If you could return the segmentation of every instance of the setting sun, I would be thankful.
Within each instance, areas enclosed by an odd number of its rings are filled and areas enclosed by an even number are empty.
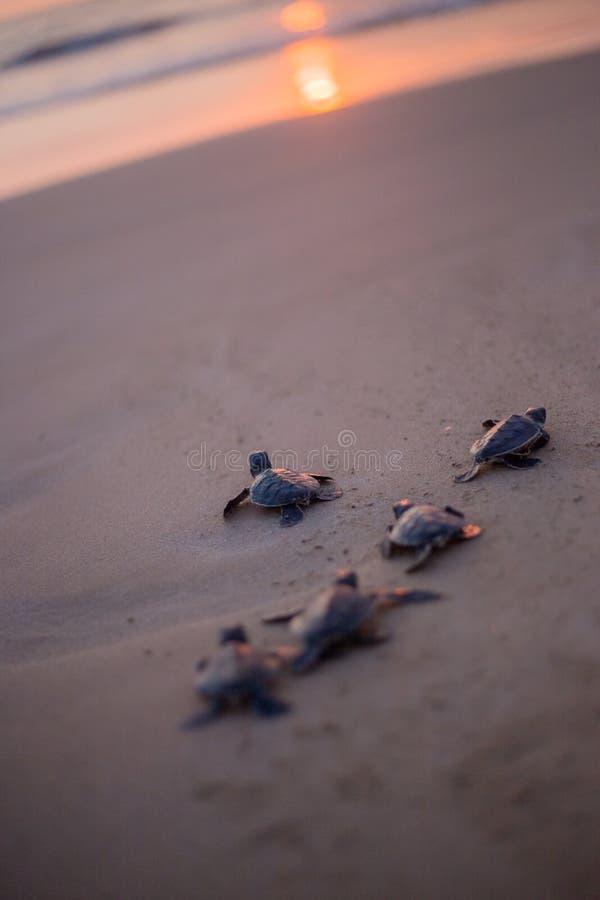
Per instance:
[[[298,0],[289,4],[281,11],[280,18],[280,23],[283,28],[288,31],[297,33],[315,31],[323,28],[326,24],[326,18],[325,13],[321,4],[312,0]]]

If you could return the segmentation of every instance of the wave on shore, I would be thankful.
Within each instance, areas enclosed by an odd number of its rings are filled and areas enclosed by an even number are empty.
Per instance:
[[[0,116],[6,116],[49,105],[121,88],[197,68],[232,62],[253,55],[273,52],[315,30],[330,36],[381,25],[394,21],[428,15],[491,0],[349,0],[332,0],[322,3],[295,3],[296,8],[320,10],[320,21],[312,25],[310,15],[297,18],[298,28],[290,28],[281,13],[292,4],[264,0],[158,0],[129,0],[116,4],[103,0],[92,0],[55,8],[3,23],[0,35],[0,78],[3,88],[0,103]]]

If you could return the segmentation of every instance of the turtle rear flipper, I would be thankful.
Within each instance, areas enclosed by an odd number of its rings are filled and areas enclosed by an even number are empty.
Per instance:
[[[250,492],[250,488],[244,488],[239,494],[228,502],[225,507],[223,511],[223,516],[226,517],[241,503],[249,496]]]
[[[526,469],[535,467],[538,464],[542,462],[539,458],[523,456],[515,454],[507,454],[502,457],[504,464],[510,468],[517,469]]]
[[[315,496],[315,498],[321,501],[328,501],[336,499],[343,495],[342,489],[336,487],[332,483],[328,484],[323,484]]]
[[[470,480],[476,476],[480,468],[480,464],[475,461],[469,470],[461,474],[454,477],[454,483],[462,483],[466,482]]]
[[[281,527],[290,527],[295,525],[302,521],[304,514],[301,508],[295,504],[281,507],[281,512],[280,523]]]
[[[437,592],[428,590],[416,590],[403,588],[399,588],[388,591],[383,591],[378,594],[378,607],[389,607],[411,603],[417,603],[440,599],[441,594]]]
[[[289,705],[271,695],[266,690],[255,690],[252,700],[252,707],[257,714],[266,717],[273,717],[287,713],[290,709]]]
[[[180,723],[179,727],[183,730],[192,730],[203,726],[213,721],[220,716],[223,711],[224,707],[222,703],[215,701],[208,708],[197,713]]]

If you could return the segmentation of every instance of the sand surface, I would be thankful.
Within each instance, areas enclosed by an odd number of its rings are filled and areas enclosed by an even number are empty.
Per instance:
[[[1,634],[0,876],[6,898],[372,898],[598,898],[599,890],[600,607],[597,560],[600,216],[598,85],[600,55],[590,55],[430,89],[223,139],[0,204],[2,326]],[[282,688],[295,711],[275,723],[237,715],[193,735],[175,725],[198,707],[191,686],[194,660],[211,650],[219,623],[245,620],[254,638],[276,644],[284,632],[260,627],[258,612],[301,601],[324,586],[342,563],[355,566],[366,585],[410,583],[443,591],[446,601],[389,615],[390,642],[344,655]],[[341,432],[353,432],[350,456],[326,459],[346,494],[335,503],[315,505],[298,528],[280,530],[275,516],[247,508],[224,524],[222,505],[247,483],[247,474],[225,467],[226,451],[340,449]],[[440,555],[421,573],[406,577],[401,560],[383,561],[377,550],[394,501],[403,497],[455,505],[486,530],[480,539]],[[463,486],[453,485],[482,419],[545,404],[551,441],[535,471],[494,470]],[[379,451],[383,465],[363,471],[354,450]],[[221,453],[213,469],[196,467],[202,447]]]

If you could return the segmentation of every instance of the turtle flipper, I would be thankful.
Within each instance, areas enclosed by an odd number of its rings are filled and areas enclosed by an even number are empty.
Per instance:
[[[538,464],[542,462],[539,458],[515,455],[517,454],[507,454],[502,457],[504,464],[510,468],[517,469],[526,469],[535,467]]]
[[[501,420],[492,419],[490,418],[482,422],[482,427],[489,429],[493,427],[498,424]]]
[[[328,501],[336,499],[343,495],[342,489],[336,487],[331,483],[331,479],[328,479],[328,482],[322,483],[319,492],[314,496],[321,501]]]
[[[304,607],[296,607],[291,609],[261,616],[261,621],[265,624],[278,624],[287,623],[297,616],[304,612]]]
[[[183,730],[194,730],[195,728],[202,727],[218,718],[223,711],[223,704],[214,701],[208,708],[197,713],[182,722],[179,727]]]
[[[546,445],[550,441],[550,436],[547,432],[543,431],[542,433],[535,441],[532,445],[532,449],[538,449]]]
[[[479,536],[482,530],[480,526],[473,524],[466,524],[462,529],[458,536],[458,540],[467,540],[475,538]]]
[[[301,508],[297,504],[290,505],[281,507],[281,514],[280,523],[281,527],[290,527],[299,523],[303,519],[304,514]]]
[[[392,556],[393,552],[394,546],[388,535],[386,535],[381,544],[381,551],[383,558],[388,559]]]
[[[438,592],[427,590],[417,590],[402,588],[378,592],[378,607],[403,605],[407,603],[419,603],[438,599],[442,596]]]
[[[317,662],[321,656],[324,648],[319,642],[315,641],[307,645],[303,649],[292,662],[291,666],[293,673],[301,673],[313,667]]]
[[[480,468],[480,464],[475,461],[469,470],[461,474],[454,477],[454,483],[462,483],[466,482],[470,480],[476,476]]]
[[[246,487],[235,497],[228,502],[225,507],[223,511],[223,516],[226,517],[241,503],[249,496],[250,489]]]
[[[304,473],[317,480],[321,484],[325,484],[334,480],[332,476],[325,475],[316,473]]]
[[[445,513],[446,512],[459,518],[464,519],[464,514],[456,509],[449,505],[444,506]]]
[[[429,543],[421,546],[416,555],[411,565],[407,567],[405,571],[409,573],[414,571],[421,567],[430,555],[433,549],[433,545]]]
[[[266,691],[258,688],[254,693],[252,699],[252,707],[257,714],[264,717],[274,717],[288,712],[290,708],[289,705],[273,696]]]

